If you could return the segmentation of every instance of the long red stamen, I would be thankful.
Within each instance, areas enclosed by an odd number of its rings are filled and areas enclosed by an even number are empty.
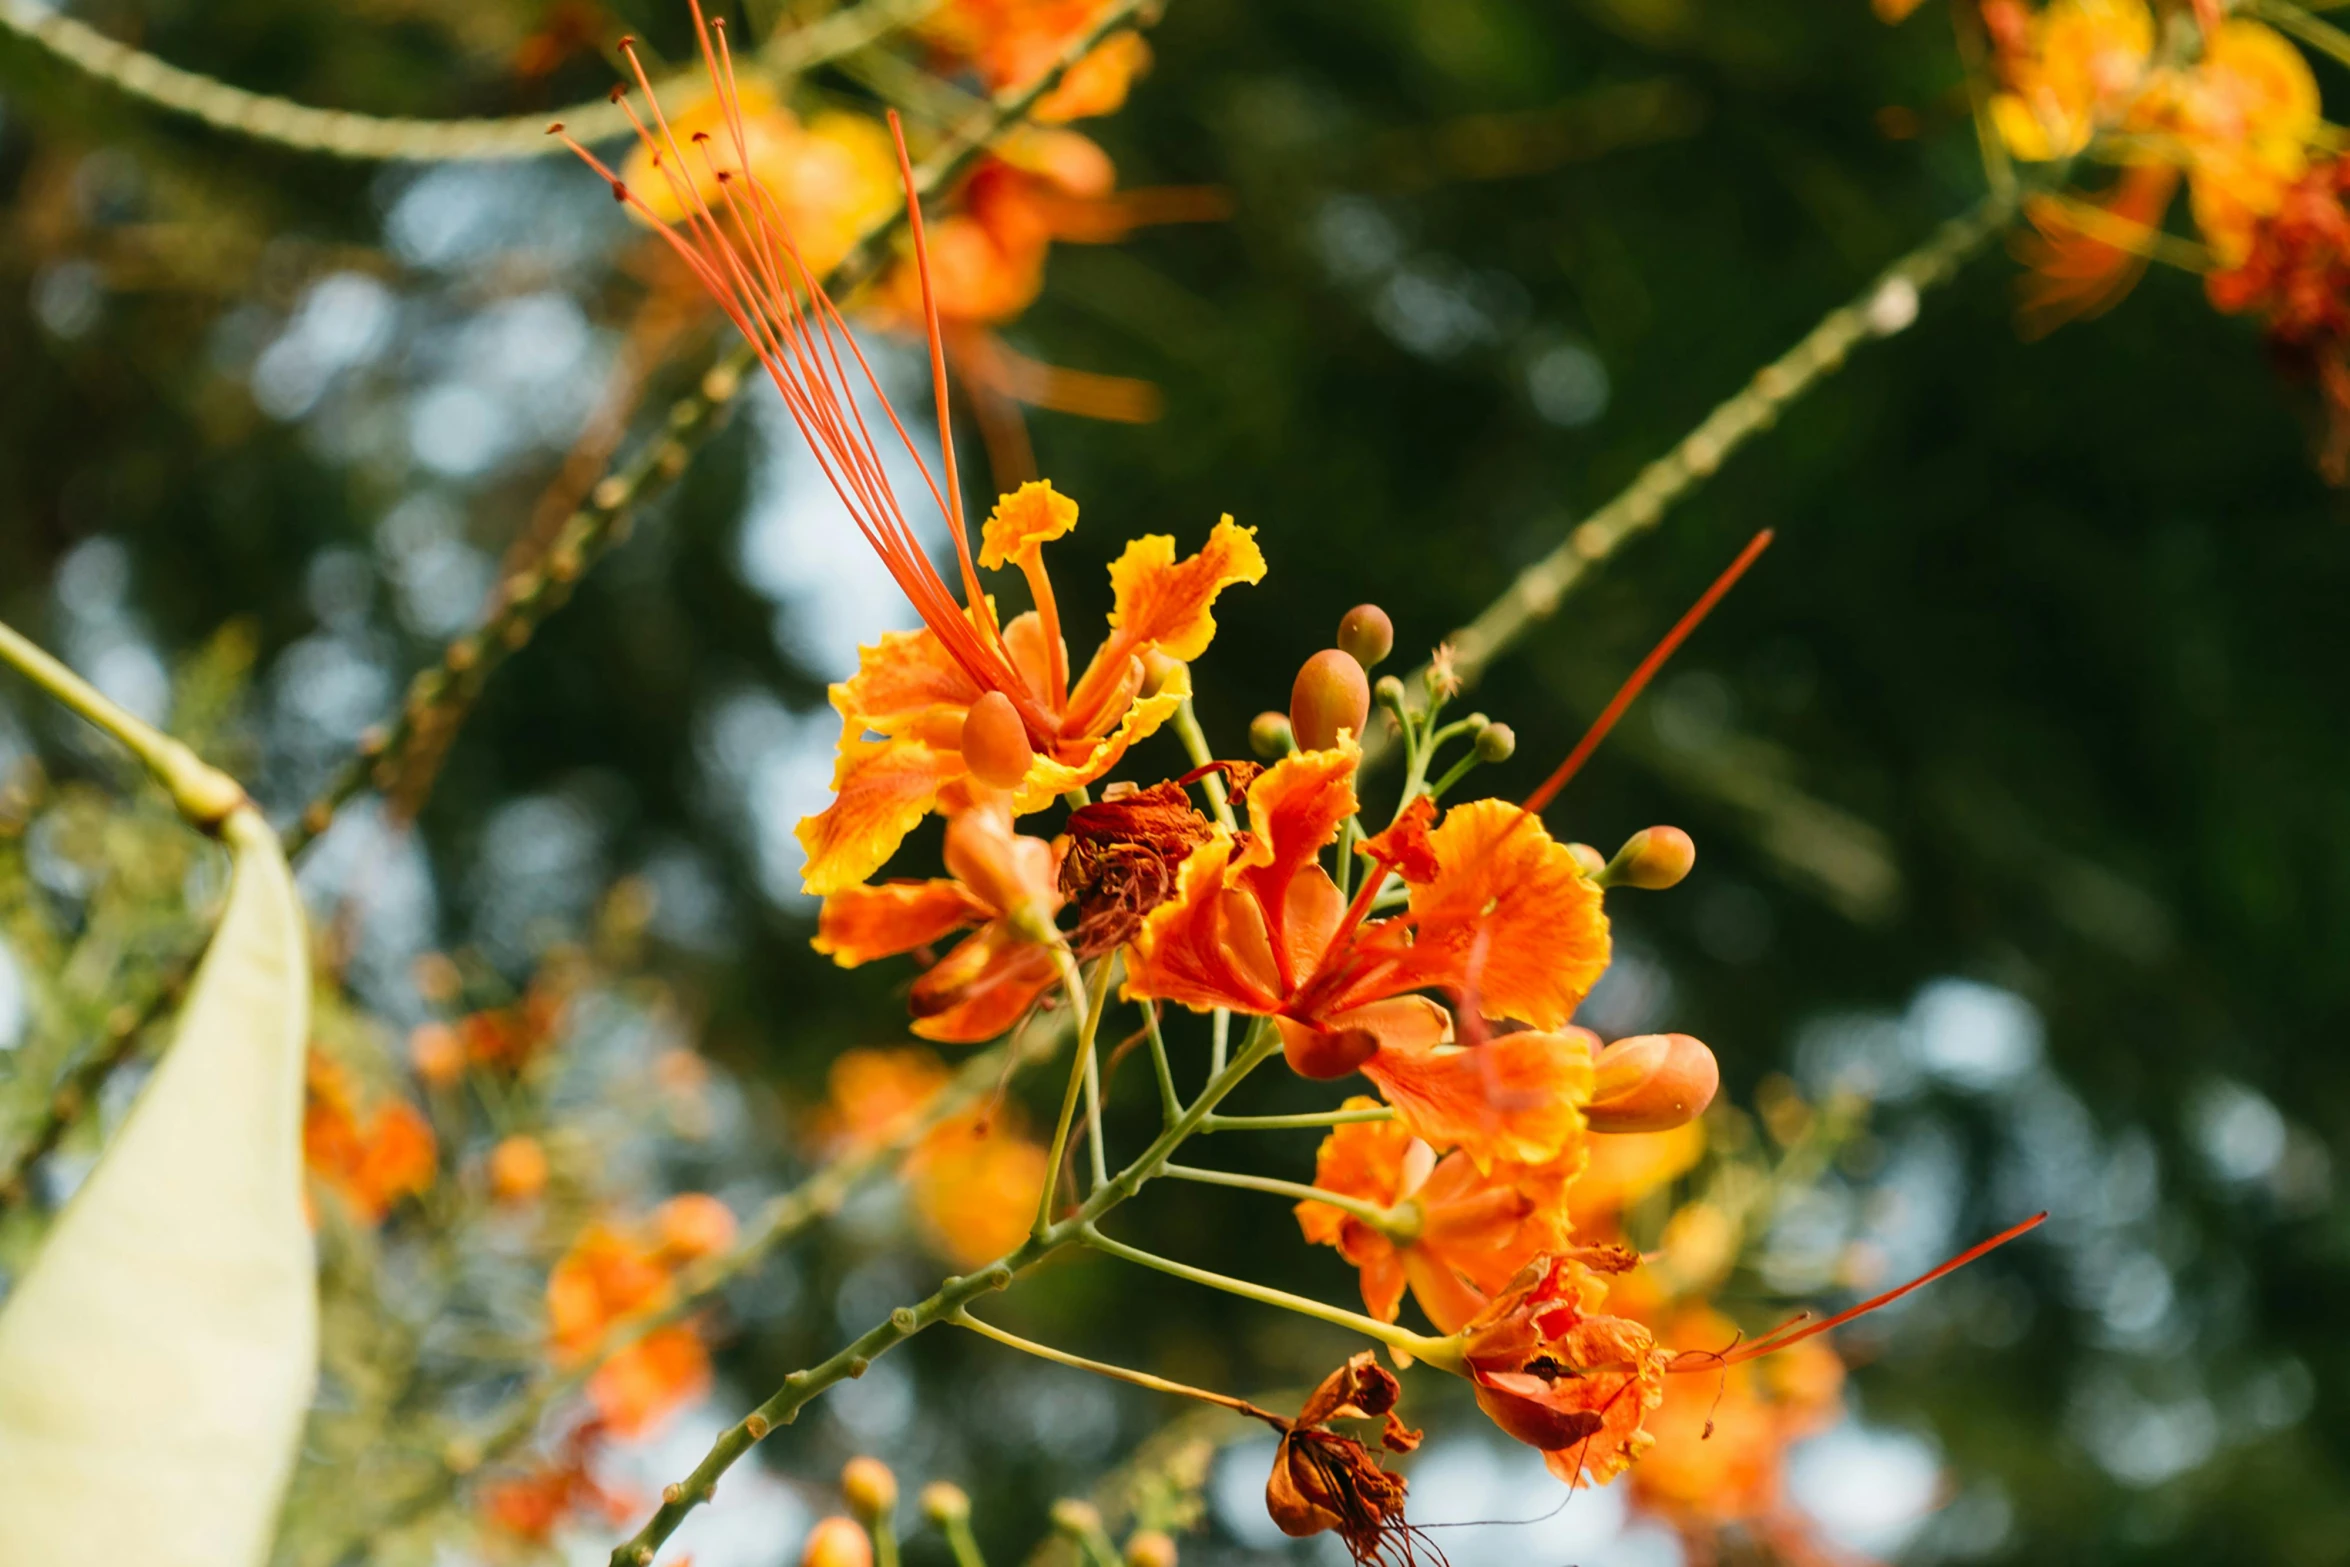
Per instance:
[[[1683,1357],[1693,1363],[1684,1366],[1677,1361],[1670,1369],[1677,1371],[1709,1370],[1738,1364],[1775,1352],[1849,1322],[1886,1305],[1958,1269],[2038,1227],[2049,1217],[2045,1210],[1972,1247],[1910,1281],[1818,1322],[1799,1319],[1725,1353],[1700,1352]]]
[[[1773,540],[1775,530],[1765,529],[1758,534],[1633,672],[1561,765],[1524,802],[1525,810],[1539,814],[1577,772],[1656,673]]]
[[[975,574],[958,487],[935,306],[930,300],[928,260],[912,169],[900,134],[898,145],[918,266],[923,276],[938,393],[943,485],[920,454],[848,326],[796,244],[781,204],[750,167],[749,142],[723,25],[706,18],[699,0],[691,0],[697,37],[721,112],[721,135],[696,134],[691,156],[663,113],[632,43],[621,45],[649,111],[649,124],[622,93],[617,93],[681,217],[667,222],[608,167],[566,134],[563,141],[660,235],[754,348],[834,493],[925,624],[974,683],[1009,697],[1032,736],[1050,737],[1058,727],[1040,695],[1030,691],[1008,656]],[[859,401],[860,377],[916,466],[953,535],[965,601],[960,603],[923,548],[898,500]],[[692,159],[698,158],[717,187],[715,199],[705,199]],[[734,168],[722,167],[713,143],[731,143]]]

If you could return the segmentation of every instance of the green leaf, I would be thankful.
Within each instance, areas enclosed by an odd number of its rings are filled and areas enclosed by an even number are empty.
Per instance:
[[[311,1236],[302,1201],[301,1117],[309,993],[308,954],[300,904],[275,836],[251,805],[238,806],[220,824],[235,864],[227,910],[193,984],[176,1039],[124,1124],[0,1311],[0,1564],[118,1563],[140,1567],[253,1567],[264,1560],[315,1378],[317,1320]]]

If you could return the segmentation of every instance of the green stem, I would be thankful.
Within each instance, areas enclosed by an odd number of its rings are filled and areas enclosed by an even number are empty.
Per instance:
[[[1236,1061],[1209,1081],[1193,1104],[1138,1157],[1072,1214],[977,1273],[947,1280],[936,1293],[917,1305],[898,1308],[883,1322],[819,1365],[791,1374],[769,1400],[722,1435],[688,1477],[664,1493],[664,1503],[637,1533],[613,1551],[609,1567],[651,1567],[656,1552],[694,1509],[711,1496],[720,1477],[775,1426],[790,1422],[805,1404],[837,1382],[863,1374],[873,1358],[939,1321],[948,1320],[980,1295],[1008,1287],[1014,1277],[1085,1236],[1094,1221],[1129,1198],[1162,1169],[1169,1156],[1249,1074],[1279,1051],[1278,1034],[1263,1027],[1245,1044]]]
[[[1095,1027],[1081,1030],[1080,1047],[1084,1072],[1088,1140],[1093,1190],[1099,1190],[1108,1180],[1103,1112],[1103,1097],[1098,1055],[1094,1041],[1099,1019],[1105,1011],[1115,957],[1105,957],[1097,966],[1093,988],[1089,996],[1086,1016],[1095,1022]]]
[[[950,1516],[942,1521],[940,1526],[957,1567],[988,1567],[973,1532],[967,1516]]]
[[[893,1519],[886,1514],[864,1521],[874,1548],[875,1567],[899,1567],[900,1559],[899,1545]]]
[[[1159,1256],[1108,1238],[1089,1222],[1081,1230],[1082,1242],[1109,1255],[1207,1287],[1353,1330],[1415,1358],[1459,1374],[1463,1369],[1459,1349],[1452,1341],[1430,1337],[1325,1303]]]
[[[1394,1118],[1392,1106],[1381,1105],[1367,1108],[1295,1114],[1258,1115],[1218,1115],[1209,1117],[1203,1129],[1208,1132],[1319,1129],[1342,1125],[1387,1121]]]
[[[1257,1192],[1327,1205],[1358,1218],[1392,1238],[1405,1239],[1418,1227],[1395,1211],[1365,1200],[1333,1192],[1312,1185],[1271,1177],[1170,1164],[1161,1172],[1168,1178]]]
[[[2302,7],[2283,0],[2250,0],[2239,7],[2240,13],[2265,20],[2341,64],[2350,64],[2350,36],[2341,29],[2312,15]]]
[[[1174,721],[1176,732],[1194,768],[1206,766],[1215,759],[1196,716],[1192,701],[1187,695],[1178,709]],[[1222,774],[1210,773],[1201,780],[1217,820],[1228,829],[1236,829],[1236,821]]]
[[[1441,800],[1450,789],[1456,785],[1481,763],[1481,757],[1472,749],[1465,754],[1432,785],[1426,790],[1432,799]]]
[[[1218,1008],[1213,1012],[1211,1020],[1211,1078],[1225,1070],[1229,1049],[1229,1036],[1232,1015],[1228,1009]]]
[[[1064,944],[1056,943],[1054,950],[1064,988],[1078,1024],[1076,1047],[1045,1166],[1046,1176],[1031,1232],[1032,1238],[1043,1234],[1051,1225],[1059,1178],[1080,1095],[1088,1080],[1087,1066],[1091,1059],[1099,1012],[1089,1002],[1088,990],[1075,959]],[[1097,975],[1106,972],[1110,961],[1106,956],[1097,966]]]
[[[0,657],[58,702],[103,731],[129,750],[165,788],[183,817],[205,831],[215,831],[236,810],[250,803],[245,791],[235,780],[204,762],[185,744],[160,732],[116,705],[71,669],[12,628],[0,622]]]
[[[1282,1419],[1243,1399],[1082,1356],[1015,1335],[964,1313],[952,1319],[955,1324],[996,1342],[1044,1360],[1158,1392],[1192,1399],[1265,1420],[1279,1427],[1286,1426]]]
[[[1182,1112],[1180,1096],[1173,1080],[1170,1059],[1161,1031],[1158,1009],[1155,1003],[1146,1001],[1141,1004],[1145,1013],[1149,1044],[1163,1111],[1163,1125],[1172,1126]]]

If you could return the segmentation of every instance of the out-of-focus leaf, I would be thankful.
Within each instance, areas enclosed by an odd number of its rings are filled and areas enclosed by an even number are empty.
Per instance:
[[[309,983],[301,906],[273,832],[248,804],[222,824],[236,867],[227,910],[196,978],[175,1042],[105,1154],[0,1312],[0,1562],[179,1567],[248,1567],[263,1560],[315,1377],[316,1310],[311,1238],[302,1203],[301,1110]]]

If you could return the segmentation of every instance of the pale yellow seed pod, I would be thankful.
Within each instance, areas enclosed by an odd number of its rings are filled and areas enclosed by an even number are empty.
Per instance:
[[[871,1543],[864,1529],[851,1518],[836,1516],[820,1520],[805,1539],[799,1567],[873,1567],[874,1555]]]
[[[868,1520],[885,1518],[894,1510],[898,1497],[898,1484],[893,1472],[877,1458],[860,1455],[849,1460],[842,1470],[841,1487],[844,1497],[858,1517]]]

